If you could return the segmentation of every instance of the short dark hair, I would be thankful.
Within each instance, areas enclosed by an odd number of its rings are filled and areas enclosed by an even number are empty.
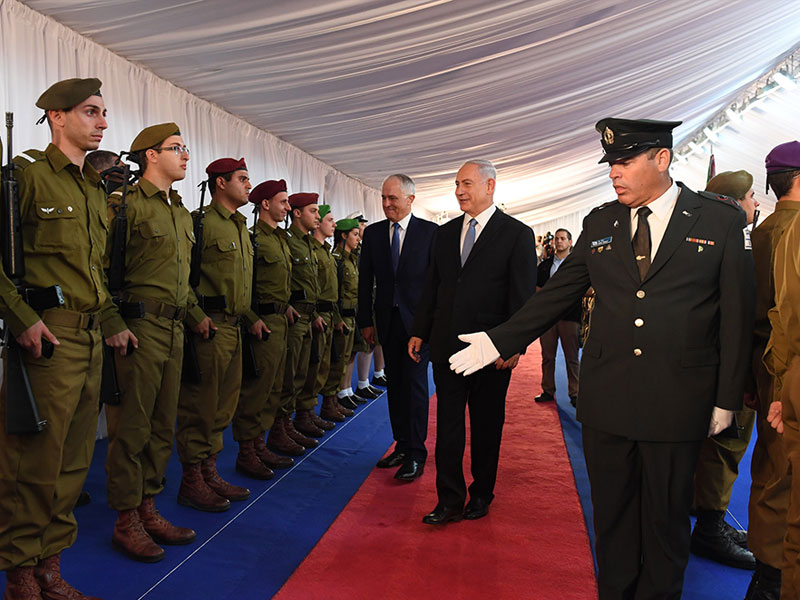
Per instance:
[[[571,241],[572,240],[572,236],[569,230],[568,230],[564,228],[560,228],[555,231],[555,234],[562,232],[566,233],[567,238]]]
[[[222,174],[215,174],[209,177],[208,181],[208,185],[209,193],[213,196],[216,191],[216,181],[218,177],[222,177],[226,182],[230,182],[234,171]]]
[[[673,149],[669,148],[655,147],[647,150],[646,153],[650,160],[654,159],[660,150],[665,149],[669,150],[670,156],[670,162],[671,164],[674,156]]]
[[[117,162],[119,158],[116,153],[106,150],[96,150],[87,154],[85,160],[95,168],[99,173],[114,166]]]
[[[778,199],[779,199],[788,194],[793,186],[794,181],[800,174],[800,169],[792,170],[773,173],[767,175],[767,186],[772,189]]]

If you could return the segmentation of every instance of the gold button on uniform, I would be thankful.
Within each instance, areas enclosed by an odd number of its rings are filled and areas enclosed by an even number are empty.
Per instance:
[[[642,350],[638,348],[635,348],[633,351],[634,355],[637,357],[641,356],[642,354]]]
[[[635,319],[634,323],[636,327],[642,327],[644,324],[644,320],[640,318],[636,318],[638,319]]]
[[[638,290],[636,293],[637,298],[641,299],[645,297],[645,295],[646,295],[644,290]]]

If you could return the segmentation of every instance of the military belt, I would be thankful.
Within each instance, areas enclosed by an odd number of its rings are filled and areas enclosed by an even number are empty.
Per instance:
[[[209,311],[218,312],[224,311],[227,307],[227,301],[225,295],[211,296],[200,295],[198,298],[198,305],[208,314]]]
[[[293,302],[292,305],[298,312],[306,314],[312,314],[316,309],[316,303],[312,302],[303,301],[301,302]]]
[[[259,303],[257,307],[257,312],[262,315],[284,314],[288,308],[288,303],[283,303],[269,302],[267,303]]]
[[[100,324],[99,313],[84,313],[63,309],[47,309],[42,314],[42,320],[47,326],[52,325],[85,330],[93,330],[99,328]]]
[[[186,307],[179,307],[149,299],[136,299],[130,298],[129,302],[121,304],[139,304],[146,313],[153,315],[157,317],[162,317],[178,321],[183,321],[187,315],[187,311]]]
[[[216,323],[224,323],[233,326],[238,326],[240,322],[240,317],[227,314],[223,312],[214,311],[206,312],[206,314]]]
[[[339,310],[342,317],[355,317],[356,315],[356,309],[352,308],[343,308]]]
[[[294,304],[302,301],[306,301],[306,291],[302,290],[295,290],[291,292],[290,299],[290,303]]]
[[[333,312],[334,308],[334,303],[329,301],[320,301],[322,302],[317,302],[316,307],[317,312]]]

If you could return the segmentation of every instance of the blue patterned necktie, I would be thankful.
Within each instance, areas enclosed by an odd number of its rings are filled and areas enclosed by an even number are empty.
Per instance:
[[[463,244],[461,255],[461,262],[462,268],[465,263],[474,245],[476,236],[476,230],[477,220],[473,217],[469,222],[469,228],[466,233]]]
[[[400,256],[399,223],[393,223],[393,231],[391,243],[391,250],[392,264],[394,273],[396,273],[398,268]]]

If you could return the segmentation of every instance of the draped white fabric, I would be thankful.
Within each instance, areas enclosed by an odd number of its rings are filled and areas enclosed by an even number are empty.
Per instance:
[[[69,77],[99,77],[103,82],[102,92],[108,111],[109,126],[101,147],[110,150],[127,149],[135,136],[144,126],[172,120],[180,125],[185,142],[191,151],[187,179],[174,185],[190,208],[198,205],[199,192],[193,187],[206,177],[204,170],[208,163],[221,156],[245,157],[253,185],[268,179],[286,178],[290,192],[311,191],[320,193],[322,201],[332,204],[335,215],[342,217],[352,212],[363,211],[370,220],[381,217],[378,192],[271,134],[258,129],[218,107],[183,90],[14,0],[0,0],[0,108],[15,112],[14,145],[17,152],[30,148],[44,148],[49,140],[47,125],[33,125],[42,112],[33,106],[40,93],[56,81]]]
[[[16,0],[2,0],[1,83],[15,81],[15,91],[0,98],[21,113],[44,87],[59,77],[97,74],[103,79],[114,126],[108,137],[116,148],[127,142],[142,124],[173,117],[185,127],[188,145],[198,148],[188,180],[199,182],[201,166],[218,154],[241,154],[258,164],[256,178],[288,174],[294,189],[325,189],[325,193],[363,202],[378,196],[341,175],[345,173],[377,189],[384,175],[401,170],[417,181],[417,205],[434,213],[458,214],[451,185],[458,166],[469,157],[491,158],[499,168],[497,203],[542,232],[560,226],[578,230],[580,219],[591,207],[613,198],[604,167],[596,164],[601,150],[593,123],[606,116],[684,120],[675,137],[678,143],[737,97],[753,80],[774,66],[800,43],[800,2],[735,0],[590,0],[398,0],[277,1],[165,0],[26,0],[25,5],[52,17],[137,64],[145,65],[152,73],[124,61],[20,6]],[[741,167],[738,159],[764,159],[760,149],[797,136],[764,116],[771,125],[753,128],[760,144],[742,146],[721,169]],[[173,86],[190,91],[333,166],[336,171]],[[687,179],[688,184],[701,188],[705,178]],[[366,209],[369,217],[380,213],[376,203]],[[780,137],[767,141],[767,129]]]

